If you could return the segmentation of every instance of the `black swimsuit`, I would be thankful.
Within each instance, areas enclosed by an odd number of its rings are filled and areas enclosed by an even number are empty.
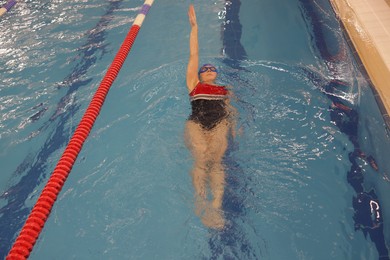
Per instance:
[[[198,83],[198,84],[190,94],[192,113],[189,118],[189,119],[201,125],[203,129],[207,130],[211,130],[219,123],[228,116],[225,99],[226,101],[228,93],[225,87],[206,84],[202,83]]]
[[[201,100],[196,100],[191,102],[192,109],[192,113],[188,119],[200,124],[205,130],[211,130],[219,123],[226,118],[228,114],[226,110],[226,105],[224,100],[205,100],[199,99]]]

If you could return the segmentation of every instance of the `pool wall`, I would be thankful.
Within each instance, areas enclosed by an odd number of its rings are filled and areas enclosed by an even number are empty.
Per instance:
[[[388,86],[390,81],[390,52],[388,48],[390,41],[390,33],[388,28],[390,28],[390,7],[388,3],[383,0],[363,1],[365,0],[330,0],[337,16],[340,20],[352,44],[364,67],[364,69],[369,77],[373,86],[373,91],[377,102],[388,129],[390,126],[390,119],[389,115],[390,107],[390,90]]]

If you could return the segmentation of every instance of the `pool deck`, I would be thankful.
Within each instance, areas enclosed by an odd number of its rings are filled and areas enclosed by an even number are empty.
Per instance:
[[[390,127],[390,35],[390,0],[330,0],[332,6],[343,25],[374,87],[373,91],[387,126]]]

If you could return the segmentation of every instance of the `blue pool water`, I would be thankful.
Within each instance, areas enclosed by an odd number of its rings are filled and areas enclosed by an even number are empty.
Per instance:
[[[224,161],[227,177],[223,207],[228,224],[223,231],[208,230],[194,213],[193,190],[189,174],[193,161],[183,141],[184,125],[190,111],[185,82],[189,29],[187,11],[190,1],[156,0],[148,15],[129,56],[111,90],[95,125],[91,132],[31,254],[30,259],[389,259],[390,223],[390,165],[386,157],[390,151],[390,141],[382,118],[362,68],[356,60],[327,1],[254,1],[196,1],[195,6],[198,15],[201,63],[211,62],[220,68],[220,83],[232,85],[237,98],[233,102],[239,113],[238,124],[241,134],[230,142]],[[33,1],[18,4],[0,20],[1,85],[0,158],[2,168],[0,179],[0,257],[6,255],[84,112],[92,96],[125,36],[143,1]],[[374,161],[378,167],[376,171],[369,163]]]

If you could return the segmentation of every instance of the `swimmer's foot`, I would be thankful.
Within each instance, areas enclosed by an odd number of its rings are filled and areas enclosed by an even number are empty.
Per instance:
[[[219,230],[222,230],[225,226],[225,220],[222,211],[214,208],[207,208],[204,215],[202,217],[202,223],[207,227]]]

